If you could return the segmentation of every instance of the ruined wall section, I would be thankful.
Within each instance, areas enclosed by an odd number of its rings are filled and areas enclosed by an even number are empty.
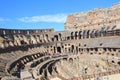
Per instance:
[[[26,30],[28,29],[24,30],[16,29],[0,29],[0,48],[14,47],[17,46],[29,45],[34,44],[46,42],[48,41],[48,34],[50,33],[54,33],[54,29],[32,29],[34,30],[30,29]]]
[[[64,26],[67,31],[67,29],[70,30],[78,30],[82,29],[84,30],[89,29],[87,30],[92,29],[101,29],[101,27],[106,27],[106,29],[112,29],[110,30],[115,29],[120,29],[120,22],[119,24],[120,20],[120,3],[119,3],[117,4],[116,4],[109,8],[104,8],[104,9],[102,8],[96,9],[86,12],[77,13],[73,14],[70,14],[67,18],[66,22]]]
[[[0,35],[16,35],[20,34],[29,35],[37,34],[41,34],[49,32],[54,32],[54,29],[25,29],[27,30],[19,29],[0,29]]]

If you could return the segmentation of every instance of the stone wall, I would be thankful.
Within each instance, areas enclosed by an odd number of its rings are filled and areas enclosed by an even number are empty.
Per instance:
[[[86,12],[76,13],[68,15],[66,22],[64,26],[66,30],[69,29],[67,30],[72,30],[74,29],[76,30],[85,29],[83,30],[88,29],[100,29],[102,27],[107,26],[109,28],[116,29],[120,28],[120,22],[119,24],[120,18],[120,3],[119,3],[117,4],[116,4],[109,8],[100,8],[96,9]]]
[[[0,31],[0,35],[11,35],[22,34],[27,35],[25,34],[29,35],[32,34],[30,35],[35,34],[41,34],[49,32],[54,32],[54,29],[25,29],[27,30],[23,29],[2,29],[1,27]]]

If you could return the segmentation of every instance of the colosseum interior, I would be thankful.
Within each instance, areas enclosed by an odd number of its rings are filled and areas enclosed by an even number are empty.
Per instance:
[[[65,30],[63,31],[54,31],[54,29],[33,29],[35,30],[28,29],[24,30],[14,29],[5,29],[1,28],[0,31],[0,79],[3,80],[120,80],[120,3],[118,3],[109,8],[101,9],[103,8],[96,9],[86,12],[76,13],[68,15],[66,22],[64,26]]]

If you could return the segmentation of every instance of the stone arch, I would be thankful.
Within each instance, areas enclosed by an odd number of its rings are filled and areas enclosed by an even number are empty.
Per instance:
[[[45,38],[46,42],[49,42],[48,35],[49,34],[45,34]]]
[[[106,52],[108,50],[106,48],[102,48],[104,49],[102,50]]]
[[[96,30],[95,33],[95,37],[99,37],[99,30]]]
[[[61,53],[61,47],[59,45],[57,48],[57,52]]]
[[[89,52],[91,50],[88,48],[86,48],[86,51]]]
[[[78,39],[78,32],[76,30],[75,35],[75,39]]]
[[[70,40],[70,37],[68,35],[67,40]]]
[[[93,52],[91,52],[90,55],[93,55]]]
[[[73,62],[73,58],[69,58],[69,62]]]
[[[89,30],[85,33],[87,33],[86,36],[86,38],[90,38],[89,37],[90,30]]]
[[[48,38],[48,34],[45,34],[46,38],[47,40]]]
[[[79,39],[81,39],[81,35],[82,37],[81,32],[83,31],[79,31]]]
[[[96,30],[94,29],[92,34],[92,38],[93,38],[97,37],[95,35]]]
[[[116,63],[118,64],[119,65],[120,65],[120,61]]]
[[[79,50],[77,45],[76,48],[76,54],[78,54]]]
[[[99,32],[99,33],[101,37],[106,35],[106,33],[109,28],[110,27],[104,28],[106,27],[102,27],[100,31]]]
[[[58,41],[58,35],[54,35],[55,42],[56,41]]]
[[[83,39],[86,37],[86,30],[83,30],[83,35],[82,33]]]
[[[90,33],[90,38],[93,38],[94,37],[93,32],[94,34],[94,30],[91,30]]]
[[[60,32],[59,35],[60,40],[62,40],[62,34]]]
[[[71,45],[71,52],[74,52],[74,45]]]
[[[110,52],[111,52],[111,48],[106,49]]]
[[[54,45],[54,53],[56,53],[56,47]]]
[[[74,34],[75,33],[71,32],[71,40],[74,39]]]
[[[21,42],[21,45],[26,45],[27,43],[23,40],[19,41]]]
[[[115,63],[115,61],[113,60],[110,62]]]

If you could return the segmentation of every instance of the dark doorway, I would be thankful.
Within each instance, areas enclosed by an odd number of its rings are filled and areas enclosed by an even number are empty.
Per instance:
[[[57,47],[57,52],[61,53],[61,47]]]
[[[73,32],[71,34],[71,40],[74,39]]]
[[[77,36],[78,32],[76,30],[75,35],[75,39],[77,39],[78,35]]]
[[[79,31],[79,39],[81,39],[81,32],[83,31]]]
[[[72,44],[71,49],[72,47],[71,52],[74,52],[74,45],[73,46]]]
[[[90,30],[88,30],[87,33],[87,38],[89,38],[89,34]]]
[[[57,42],[58,40],[58,35],[54,35],[54,39],[55,37]]]
[[[120,65],[120,62],[118,62],[118,65]]]
[[[27,44],[25,41],[21,40],[21,45],[23,45]]]

